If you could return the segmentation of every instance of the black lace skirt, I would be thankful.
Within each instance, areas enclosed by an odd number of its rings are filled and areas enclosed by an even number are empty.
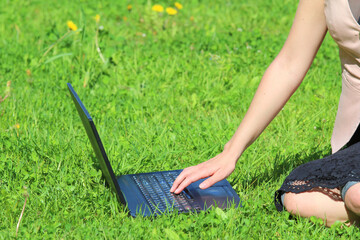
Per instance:
[[[350,181],[360,181],[360,125],[354,135],[347,145],[348,147],[324,158],[306,163],[294,169],[285,180],[280,189],[275,192],[275,205],[278,211],[282,211],[284,208],[281,202],[281,194],[288,192],[299,193],[316,189],[331,189],[340,188]]]

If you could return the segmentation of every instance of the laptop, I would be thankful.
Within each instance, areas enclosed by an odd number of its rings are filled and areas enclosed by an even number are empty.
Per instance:
[[[223,180],[206,189],[200,189],[199,185],[206,179],[202,179],[191,184],[179,194],[169,193],[173,182],[182,170],[161,171],[157,172],[144,173],[115,176],[109,160],[102,143],[92,118],[70,83],[67,85],[74,103],[100,165],[102,173],[107,183],[115,193],[119,202],[127,206],[128,212],[132,217],[141,216],[155,216],[163,214],[168,214],[172,212],[182,213],[197,212],[208,209],[214,206],[224,209],[232,206],[237,207],[241,205],[239,197],[226,179]]]

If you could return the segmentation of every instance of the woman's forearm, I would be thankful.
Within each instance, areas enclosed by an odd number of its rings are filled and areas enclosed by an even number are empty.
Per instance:
[[[291,62],[287,63],[285,58],[278,56],[267,69],[261,81],[248,110],[240,125],[231,139],[226,145],[225,149],[235,154],[239,157],[246,148],[254,142],[257,138],[280,111],[301,83],[308,69],[298,69],[296,66],[292,67]]]

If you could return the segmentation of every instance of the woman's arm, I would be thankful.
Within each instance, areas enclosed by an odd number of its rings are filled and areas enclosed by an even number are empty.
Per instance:
[[[174,182],[170,192],[180,193],[186,187],[193,182],[206,177],[210,177],[199,186],[204,189],[225,178],[231,174],[235,168],[235,164],[247,147],[252,144],[283,107],[301,83],[305,76],[323,40],[327,30],[324,12],[324,0],[300,0],[293,24],[288,37],[283,47],[278,55],[265,72],[248,110],[240,125],[231,139],[225,146],[223,152],[211,159],[198,165],[186,168],[177,178]]]

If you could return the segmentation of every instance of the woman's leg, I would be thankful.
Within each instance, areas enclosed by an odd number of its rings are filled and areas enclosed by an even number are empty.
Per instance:
[[[314,191],[310,191],[297,194],[289,192],[290,193],[285,193],[283,204],[289,213],[303,217],[309,217],[314,216],[323,219],[327,227],[330,226],[337,221],[346,222],[360,226],[360,183],[351,185],[346,191],[342,192],[342,198],[338,189],[318,189]],[[352,137],[346,145],[348,147],[356,143],[360,142],[360,123]]]
[[[357,222],[358,217],[351,211],[346,207],[344,201],[341,200],[341,198],[336,196],[336,195],[340,196],[340,191],[337,189],[326,190],[324,191],[312,191],[300,193],[285,193],[284,204],[286,210],[292,214],[297,215],[303,217],[309,217],[314,216],[323,219],[326,226],[330,226],[337,221],[344,222],[349,221],[351,225]],[[350,202],[350,197],[351,192],[348,192],[353,189],[351,187],[346,195]],[[360,184],[358,184],[360,190]]]

